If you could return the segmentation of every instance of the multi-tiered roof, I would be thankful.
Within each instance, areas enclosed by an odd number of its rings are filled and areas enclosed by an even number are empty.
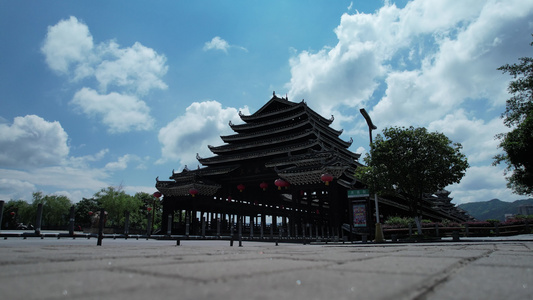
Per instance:
[[[184,195],[193,186],[199,190],[201,194],[212,195],[226,183],[260,180],[273,182],[276,178],[281,178],[293,185],[308,185],[321,183],[321,174],[330,173],[338,183],[346,188],[352,188],[356,182],[354,175],[360,155],[347,150],[354,140],[345,141],[340,138],[342,131],[329,127],[335,118],[326,119],[310,109],[303,100],[297,103],[274,95],[262,108],[250,115],[245,115],[239,112],[243,124],[233,124],[230,120],[229,125],[235,134],[220,137],[225,144],[217,146],[208,146],[215,156],[204,158],[197,155],[197,159],[205,167],[192,170],[186,168],[180,173],[173,173],[171,177],[172,181],[158,181],[156,186],[163,194]]]

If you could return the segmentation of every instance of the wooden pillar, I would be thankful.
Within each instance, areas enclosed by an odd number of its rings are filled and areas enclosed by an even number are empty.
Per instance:
[[[168,214],[167,217],[167,234],[169,237],[172,233],[172,226],[173,222],[172,219],[173,219],[173,215],[172,214]]]
[[[185,220],[185,235],[188,237],[190,234],[190,215],[189,211],[186,211]]]
[[[125,213],[125,218],[124,231],[124,235],[126,235],[126,237],[129,233],[130,217],[130,213],[131,212],[127,211]]]
[[[74,232],[75,214],[75,207],[73,204],[70,208],[69,228],[69,234],[70,236],[74,236]]]
[[[266,222],[266,216],[263,212],[261,215],[261,219],[260,236],[262,240],[264,237],[264,230]]]
[[[201,220],[201,234],[204,239],[206,235],[205,236],[206,228],[206,216],[205,218],[203,211],[200,216]]]
[[[3,212],[4,202],[5,204],[4,200],[0,200],[0,230],[1,232],[2,222]]]
[[[36,225],[35,228],[35,234],[40,234],[41,232],[41,225],[42,219],[43,207],[42,203],[39,203],[37,207]]]
[[[219,237],[220,239],[221,233],[221,219],[219,218],[217,218],[217,237]]]
[[[254,223],[255,217],[251,216],[250,217],[250,237],[253,238],[254,232]]]
[[[271,217],[272,222],[271,220],[270,231],[270,237],[271,239],[273,238],[274,226],[275,218],[272,214]]]

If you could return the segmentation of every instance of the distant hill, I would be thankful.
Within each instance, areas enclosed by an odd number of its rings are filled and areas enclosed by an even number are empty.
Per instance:
[[[489,219],[497,219],[504,222],[504,214],[519,214],[519,207],[523,205],[533,205],[533,198],[528,198],[530,199],[518,200],[511,202],[505,202],[498,199],[493,199],[489,201],[468,203],[458,205],[458,207],[468,212],[472,216],[478,220],[483,221]]]

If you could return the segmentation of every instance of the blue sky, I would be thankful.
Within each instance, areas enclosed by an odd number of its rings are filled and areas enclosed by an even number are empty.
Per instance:
[[[334,128],[344,130],[343,140],[355,139],[351,151],[364,154],[368,148],[368,130],[358,110],[365,107],[380,131],[387,126],[421,126],[444,133],[454,141],[462,143],[471,166],[461,183],[448,187],[456,204],[498,198],[507,202],[522,198],[506,189],[502,166],[491,166],[493,156],[499,153],[494,135],[507,130],[499,116],[504,111],[510,77],[496,70],[500,65],[516,62],[519,57],[532,56],[533,1],[263,1],[8,1],[0,0],[0,199],[22,199],[30,201],[32,192],[67,195],[74,203],[108,186],[122,186],[127,193],[154,192],[155,177],[166,180],[173,170],[197,167],[196,153],[203,157],[211,156],[207,146],[223,144],[219,136],[231,133],[227,122],[240,123],[238,112],[253,113],[270,99],[273,91],[294,101],[305,99],[309,106],[326,117],[335,116]]]

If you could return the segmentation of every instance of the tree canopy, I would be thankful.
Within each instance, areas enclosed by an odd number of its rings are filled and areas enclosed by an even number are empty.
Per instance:
[[[142,202],[138,197],[131,196],[127,194],[121,188],[107,187],[94,194],[94,197],[98,204],[108,212],[108,220],[111,226],[121,226],[124,224],[125,216],[125,211],[132,212],[138,212],[140,207],[144,206]]]
[[[507,177],[508,185],[515,193],[523,195],[529,195],[533,194],[533,158],[530,153],[533,153],[533,58],[529,57],[519,58],[519,62],[512,65],[507,64],[497,69],[510,74],[514,79],[509,84],[508,91],[512,96],[506,102],[506,110],[502,115],[505,125],[513,129],[507,133],[498,134],[497,137],[501,141],[499,147],[503,149],[505,154],[496,155],[494,164],[498,164],[503,162],[507,164],[506,174],[512,173]]]
[[[60,195],[47,195],[43,196],[41,192],[33,192],[33,201],[32,203],[33,211],[36,212],[38,204],[43,203],[42,225],[51,226],[60,226],[68,224],[69,214],[70,208],[72,205],[72,203],[68,197]]]
[[[365,158],[368,167],[359,168],[358,177],[369,185],[374,192],[382,194],[396,194],[409,199],[411,212],[415,213],[414,204],[421,199],[424,193],[433,193],[443,189],[451,184],[460,182],[469,166],[465,155],[461,153],[462,146],[458,143],[454,143],[442,133],[434,132],[428,132],[426,128],[402,127],[392,127],[383,129],[383,135],[378,134],[372,146],[369,154]]]

